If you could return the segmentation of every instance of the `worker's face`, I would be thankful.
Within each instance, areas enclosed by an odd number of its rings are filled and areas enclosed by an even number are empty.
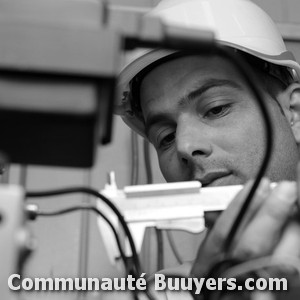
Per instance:
[[[242,183],[251,178],[255,177],[263,159],[265,147],[264,124],[254,97],[233,66],[227,61],[218,57],[208,57],[188,56],[169,61],[153,69],[143,80],[140,93],[142,110],[146,124],[148,137],[156,148],[162,173],[167,181],[200,180],[204,186],[212,186],[238,184]],[[294,179],[296,162],[298,158],[298,148],[288,118],[283,114],[275,100],[265,93],[265,100],[274,121],[274,149],[270,166],[267,174],[274,182],[283,179]]]

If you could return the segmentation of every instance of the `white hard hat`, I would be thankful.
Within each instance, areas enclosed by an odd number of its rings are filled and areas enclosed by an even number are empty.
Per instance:
[[[214,32],[216,41],[222,44],[242,51],[252,55],[270,63],[287,67],[293,70],[296,80],[300,78],[300,65],[296,62],[292,53],[287,50],[280,34],[276,26],[269,16],[259,7],[249,0],[163,0],[148,14],[161,18],[165,24],[197,29],[206,30],[211,30]],[[177,51],[159,49],[151,50],[148,49],[138,53],[122,71],[119,76],[118,89],[124,95],[123,99],[119,98],[116,107],[115,112],[121,115],[125,122],[133,129],[145,137],[144,121],[133,113],[130,100],[125,96],[129,93],[131,80],[140,72],[148,66],[161,59]]]

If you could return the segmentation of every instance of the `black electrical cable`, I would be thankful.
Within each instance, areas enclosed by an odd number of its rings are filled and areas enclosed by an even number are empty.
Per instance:
[[[240,226],[241,222],[244,217],[253,197],[258,186],[266,170],[271,157],[273,142],[273,133],[271,120],[264,100],[261,94],[261,92],[255,84],[256,80],[248,64],[241,59],[238,55],[233,55],[232,50],[231,51],[227,48],[219,45],[217,48],[218,53],[231,61],[243,77],[246,83],[250,88],[254,95],[261,112],[265,125],[265,132],[266,144],[264,156],[259,170],[250,191],[247,196],[237,216],[232,225],[228,235],[223,246],[223,249],[226,255],[230,250],[230,248],[236,233]]]
[[[150,144],[148,140],[144,139],[143,145],[144,153],[144,158],[146,174],[147,182],[149,184],[153,183],[153,179],[151,163],[150,154]]]
[[[132,252],[132,258],[134,263],[136,274],[141,274],[141,267],[135,246],[133,240],[132,236],[125,220],[123,216],[119,211],[115,205],[107,198],[103,195],[97,191],[90,188],[84,187],[76,187],[72,188],[67,188],[55,190],[47,191],[34,192],[30,191],[26,192],[26,198],[48,197],[66,194],[77,193],[83,193],[91,195],[96,197],[100,199],[107,205],[108,205],[117,216],[124,231],[128,239]]]
[[[232,51],[225,46],[217,45],[213,53],[221,55],[232,62],[254,95],[262,115],[265,126],[265,131],[266,145],[264,154],[261,165],[257,173],[257,175],[251,188],[239,212],[234,221],[222,246],[219,259],[216,263],[212,265],[207,274],[197,274],[197,268],[193,267],[191,274],[193,276],[201,276],[206,275],[206,277],[217,278],[228,267],[239,263],[240,262],[230,257],[230,252],[232,243],[243,219],[252,200],[256,190],[267,168],[271,155],[273,143],[273,133],[271,121],[263,98],[260,91],[255,83],[256,81],[248,64],[241,59],[238,55],[234,55]],[[204,293],[204,299],[209,300],[213,294],[209,293]],[[199,299],[199,295],[193,294],[193,299]],[[209,239],[205,239],[204,243],[201,248],[205,247],[205,242]]]
[[[66,188],[54,190],[44,191],[27,191],[24,198],[30,198],[49,197],[68,194],[77,193],[82,193],[90,195],[102,200],[107,206],[111,208],[116,215],[124,231],[124,232],[128,239],[132,254],[132,259],[134,267],[133,272],[133,276],[137,279],[139,278],[139,274],[142,274],[141,264],[140,263],[135,246],[131,233],[123,216],[115,205],[106,197],[97,191],[93,189],[85,187],[72,187],[70,188]],[[150,300],[154,300],[154,298],[150,292],[146,289],[144,292]],[[136,299],[136,293],[135,296]]]
[[[139,151],[138,138],[137,133],[132,130],[131,131],[131,146],[132,150],[131,169],[131,177],[130,184],[132,185],[136,185],[138,184],[139,168]]]
[[[98,209],[95,206],[91,205],[76,205],[78,206],[73,206],[68,208],[60,209],[62,210],[50,211],[38,211],[36,212],[36,216],[41,216],[46,217],[57,216],[73,212],[80,210],[89,210],[94,212],[102,217],[110,227],[115,237],[120,254],[122,260],[124,264],[126,270],[127,272],[127,263],[126,256],[124,252],[117,232],[115,228],[108,218]]]

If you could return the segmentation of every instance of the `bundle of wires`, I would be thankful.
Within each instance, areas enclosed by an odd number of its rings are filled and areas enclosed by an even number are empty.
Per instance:
[[[117,217],[128,240],[131,249],[133,266],[130,269],[127,264],[128,261],[126,257],[122,248],[118,234],[116,230],[110,221],[96,206],[90,205],[83,205],[75,206],[68,208],[56,211],[49,212],[37,211],[29,211],[29,218],[34,219],[39,216],[55,216],[64,214],[80,210],[90,210],[96,213],[102,217],[108,224],[112,230],[116,240],[120,253],[122,259],[127,272],[132,274],[135,279],[138,279],[142,273],[141,265],[132,236],[127,224],[123,216],[114,204],[107,198],[103,195],[97,191],[93,189],[85,187],[73,187],[71,188],[67,188],[56,190],[36,192],[32,192],[30,191],[26,192],[26,198],[52,197],[53,196],[63,195],[75,193],[82,193],[86,194],[91,195],[101,200],[114,212]],[[147,296],[150,300],[154,299],[150,292],[146,288],[145,292]],[[134,297],[137,299],[136,289],[134,292]]]

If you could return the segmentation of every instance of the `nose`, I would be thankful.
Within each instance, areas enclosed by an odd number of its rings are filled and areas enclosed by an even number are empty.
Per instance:
[[[176,142],[177,152],[180,160],[186,165],[193,164],[198,161],[202,159],[211,155],[212,151],[212,146],[209,135],[205,127],[197,117],[192,117],[187,115],[180,118],[177,124],[176,135]]]

